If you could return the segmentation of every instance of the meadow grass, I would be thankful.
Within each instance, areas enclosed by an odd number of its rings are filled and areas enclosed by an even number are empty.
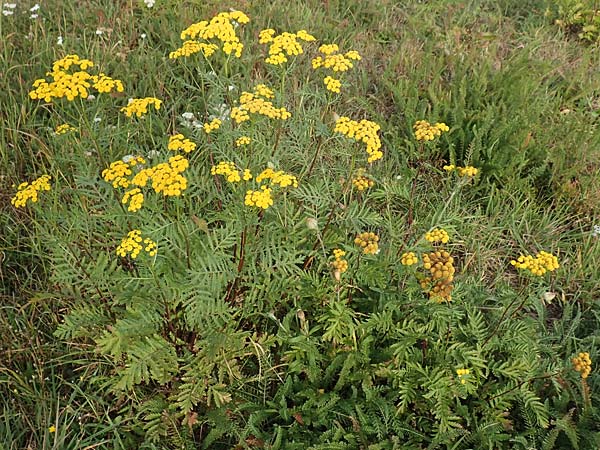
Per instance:
[[[598,359],[598,238],[592,234],[600,211],[598,111],[600,87],[598,52],[554,25],[544,13],[547,1],[450,1],[202,1],[157,0],[152,9],[134,0],[69,2],[48,0],[32,20],[27,2],[19,2],[13,15],[0,15],[0,226],[0,394],[0,448],[297,448],[520,448],[597,448],[599,440],[596,422],[597,377],[594,370],[584,382],[571,367],[571,358],[583,351]],[[277,198],[277,213],[252,216],[233,206],[224,179],[213,183],[209,165],[231,158],[231,141],[189,132],[181,125],[183,111],[207,117],[259,82],[267,82],[276,92],[274,103],[294,112],[289,125],[261,125],[253,130],[253,151],[236,154],[235,163],[264,168],[269,164],[298,176],[298,188]],[[211,155],[192,153],[189,174],[198,183],[181,202],[147,197],[143,210],[128,215],[101,171],[126,155],[164,147],[172,133],[183,131]],[[326,91],[305,54],[280,69],[264,64],[266,46],[257,43],[258,31],[271,27],[279,31],[307,30],[322,43],[336,43],[345,51],[355,49],[363,56],[347,77],[341,96]],[[99,70],[123,81],[126,93],[99,94],[95,100],[49,104],[28,98],[34,80],[43,77],[54,61],[72,52],[94,61]],[[180,44],[180,30],[232,7],[247,14],[252,21],[241,28],[244,58],[210,66],[200,58],[193,64],[167,58]],[[123,374],[125,356],[107,336],[115,330],[135,336],[133,311],[142,293],[156,288],[161,303],[148,322],[157,326],[171,348],[152,341],[156,359],[174,354],[180,370],[127,379]],[[404,251],[428,252],[423,233],[442,226],[452,236],[447,248],[457,261],[453,306],[426,303],[413,274],[397,262]],[[379,123],[385,158],[367,169],[375,187],[363,193],[345,188],[360,165],[359,154],[327,128],[339,115]],[[150,224],[172,268],[145,269],[116,258],[115,246],[138,223]],[[557,255],[561,265],[556,274],[541,280],[521,276],[508,262],[521,254],[535,254],[542,249]],[[17,185],[49,173],[61,192],[41,197],[35,213],[10,205]],[[118,111],[130,97],[158,97],[164,102],[159,112],[135,123]],[[422,119],[447,123],[451,129],[430,146],[414,140],[413,123]],[[466,394],[435,374],[448,366],[445,355],[470,366]],[[353,236],[363,230],[380,232],[380,258],[351,254]],[[349,251],[352,277],[337,284],[328,259],[335,246]],[[196,370],[213,381],[205,394],[184,402],[186,383]],[[447,163],[480,169],[471,183],[443,170]],[[201,363],[218,362],[208,376],[191,362],[204,348],[217,349]],[[424,377],[399,373],[429,351],[433,361],[418,368]],[[64,122],[77,127],[79,132],[54,137],[53,129]],[[495,376],[497,381],[476,391],[474,382]],[[200,298],[213,309],[196,306],[190,298]],[[501,400],[517,391],[521,396],[504,405]],[[451,406],[445,398],[464,399]],[[203,271],[189,265],[200,260]]]

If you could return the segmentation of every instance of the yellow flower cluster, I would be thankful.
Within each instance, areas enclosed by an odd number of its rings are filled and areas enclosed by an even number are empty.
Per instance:
[[[381,150],[381,142],[377,133],[380,129],[380,126],[374,122],[363,119],[359,122],[352,120],[347,117],[341,117],[337,120],[334,131],[345,135],[357,141],[366,144],[366,151],[368,155],[368,162],[371,163],[382,158],[383,154]]]
[[[140,188],[135,188],[125,192],[125,193],[122,199],[122,203],[126,205],[129,202],[128,210],[132,212],[138,211],[142,207],[144,200],[144,196]]]
[[[318,56],[311,61],[313,69],[317,69],[322,67],[326,69],[330,69],[334,72],[345,72],[353,67],[352,61],[359,61],[361,58],[358,52],[353,50],[344,54],[338,53],[339,49],[338,44],[326,44],[319,47],[319,50],[325,57]]]
[[[38,200],[38,193],[41,191],[49,191],[51,188],[50,183],[51,177],[48,175],[43,175],[30,183],[24,182],[19,185],[16,193],[11,199],[11,204],[17,208],[26,206],[28,199],[35,204]]]
[[[440,228],[436,228],[431,231],[426,233],[425,235],[425,239],[430,242],[432,243],[436,243],[440,242],[445,244],[449,242],[449,235],[446,230]]]
[[[372,232],[364,232],[357,235],[354,241],[354,243],[362,248],[364,254],[377,254],[379,251],[378,243],[379,241],[379,236]]]
[[[414,252],[405,252],[401,257],[401,264],[406,266],[410,266],[415,264],[418,262],[418,258]]]
[[[122,81],[112,78],[101,72],[98,76],[92,76],[93,86],[99,93],[109,93],[114,90],[118,92],[124,92],[124,87]]]
[[[581,378],[586,379],[591,372],[591,366],[592,362],[589,353],[585,352],[580,352],[577,357],[572,358],[572,363],[576,371],[581,372]]]
[[[147,98],[132,99],[131,98],[127,106],[123,107],[120,111],[125,113],[126,117],[131,117],[134,113],[137,117],[141,117],[148,112],[148,106],[153,105],[156,110],[160,109],[162,101],[156,98],[152,97],[145,97]]]
[[[215,118],[208,123],[204,123],[203,128],[206,134],[210,134],[211,132],[216,130],[219,129],[219,128],[222,123],[221,119]]]
[[[424,269],[429,270],[431,276],[422,279],[420,283],[422,288],[429,293],[430,297],[439,303],[446,301],[451,301],[451,293],[453,289],[453,282],[455,270],[453,264],[454,260],[447,251],[437,251],[422,255]],[[430,285],[433,281],[433,286]]]
[[[510,264],[514,266],[518,269],[525,270],[531,272],[533,275],[540,276],[544,275],[548,271],[553,271],[560,267],[559,265],[557,257],[545,251],[541,251],[534,257],[530,255],[525,256],[521,255],[515,260],[510,261]]]
[[[157,252],[157,243],[148,238],[142,238],[141,231],[136,229],[131,231],[130,231],[126,237],[122,239],[121,243],[116,250],[117,255],[123,257],[130,255],[132,259],[136,259],[140,252],[143,250],[150,256],[155,256]]]
[[[112,184],[113,188],[119,188],[117,187],[128,188],[131,183],[128,177],[132,175],[132,168],[138,164],[145,164],[145,159],[140,156],[132,158],[127,162],[120,160],[111,163],[109,168],[105,169],[102,173],[102,178],[106,181]]]
[[[442,167],[444,168],[443,169],[449,172],[456,170],[459,176],[462,177],[464,176],[469,177],[474,177],[479,171],[480,170],[472,166],[467,166],[463,167],[452,165],[446,165]]]
[[[277,36],[275,29],[264,29],[259,34],[259,43],[264,44],[270,44],[269,51],[269,57],[265,59],[266,63],[274,65],[280,65],[288,61],[286,56],[295,56],[303,53],[303,48],[299,41],[311,42],[316,40],[313,36],[306,32],[306,30],[301,30],[296,33],[283,32]]]
[[[255,206],[263,209],[267,209],[268,207],[273,205],[272,195],[271,197],[272,192],[270,188],[266,186],[261,186],[261,190],[247,190],[245,198],[245,205],[250,206]]]
[[[219,48],[217,45],[210,43],[208,44],[193,40],[188,40],[183,43],[181,47],[176,50],[169,53],[169,59],[176,59],[182,57],[187,57],[200,52],[206,57],[210,57]]]
[[[243,92],[240,98],[240,106],[231,109],[230,117],[238,123],[246,121],[250,119],[250,114],[258,114],[266,116],[273,119],[285,120],[291,117],[291,113],[287,111],[285,107],[279,108],[275,108],[272,102],[265,100],[273,97],[273,91],[268,88],[264,85],[259,85],[255,87],[254,92]]]
[[[466,380],[464,378],[465,376],[470,374],[470,370],[468,369],[457,369],[456,372],[461,384],[465,384],[466,382]]]
[[[333,253],[335,260],[331,264],[335,271],[340,274],[346,272],[348,268],[348,261],[342,258],[345,256],[346,252],[340,249],[333,249]]]
[[[168,144],[168,149],[173,151],[177,151],[181,150],[187,153],[189,153],[197,148],[196,144],[190,140],[184,137],[183,134],[177,134],[170,136]]]
[[[178,155],[170,158],[168,163],[161,163],[149,169],[145,169],[139,173],[146,172],[143,176],[133,179],[132,183],[145,181],[141,187],[145,186],[147,180],[152,179],[152,187],[156,193],[161,193],[165,196],[180,196],[187,187],[187,179],[181,175],[189,166],[188,160],[180,155]]]
[[[221,12],[208,21],[202,21],[191,25],[181,32],[180,38],[184,41],[183,46],[169,54],[169,59],[175,59],[201,52],[208,58],[220,47],[214,43],[209,41],[215,39],[219,41],[222,46],[222,51],[228,55],[232,54],[239,58],[244,47],[237,36],[235,30],[236,24],[245,24],[249,22],[249,17],[240,11]],[[202,43],[200,40],[207,41]]]
[[[214,166],[211,167],[211,175],[221,175],[225,176],[228,182],[233,183],[239,182],[243,179],[245,181],[252,179],[252,175],[249,169],[245,169],[242,174],[237,168],[233,162],[227,162],[223,161]]]
[[[356,176],[352,180],[353,185],[357,188],[358,191],[362,191],[374,186],[374,181],[365,175],[365,169],[361,168],[357,172]]]
[[[449,131],[449,127],[444,123],[437,123],[434,125],[432,125],[428,122],[424,120],[417,120],[413,126],[416,140],[432,141],[437,137],[441,136],[442,132],[446,132]]]
[[[270,180],[271,185],[278,185],[281,187],[287,187],[289,186],[298,187],[297,178],[293,175],[286,173],[282,171],[275,171],[271,168],[267,168],[256,177],[256,181],[260,183],[264,180]]]
[[[238,147],[250,144],[251,140],[250,138],[246,136],[242,136],[235,141],[235,145]]]
[[[86,70],[94,65],[93,61],[86,59],[81,59],[78,55],[72,54],[58,60],[53,63],[52,71],[47,73],[47,76],[51,77],[51,81],[41,78],[34,81],[33,86],[33,90],[29,92],[29,98],[51,102],[53,99],[66,97],[68,101],[73,101],[76,97],[87,98],[89,94],[89,89],[94,88],[100,93],[107,93],[113,90],[120,92],[124,91],[123,83],[119,80],[113,79],[102,73],[95,75],[91,74]]]
[[[65,123],[57,126],[54,131],[55,135],[60,135],[65,134],[69,132],[76,131],[77,129],[68,124]]]
[[[332,92],[336,93],[340,93],[341,91],[341,81],[330,76],[328,76],[324,78],[324,83],[326,87],[326,89]]]

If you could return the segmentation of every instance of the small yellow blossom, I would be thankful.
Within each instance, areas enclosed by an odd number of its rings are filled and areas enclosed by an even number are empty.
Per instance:
[[[428,293],[431,299],[439,303],[452,300],[451,294],[453,289],[453,284],[455,269],[453,265],[454,259],[447,251],[440,250],[428,253],[422,255],[423,265],[423,269],[430,271],[430,276],[420,280],[421,288]]]
[[[48,175],[43,175],[30,183],[24,182],[19,185],[16,193],[11,199],[11,204],[17,208],[26,206],[27,203],[30,199],[32,203],[38,202],[38,193],[41,191],[49,191],[51,188],[50,183],[51,177]]]
[[[142,206],[144,200],[144,196],[139,188],[135,188],[125,192],[125,193],[122,199],[122,203],[126,205],[129,201],[128,211],[134,212],[139,210]]]
[[[418,258],[414,252],[405,252],[401,257],[401,264],[403,265],[410,266],[415,264],[418,262]]]
[[[251,140],[251,138],[244,136],[242,136],[235,141],[235,145],[238,147],[250,144]]]
[[[286,32],[277,35],[274,29],[264,29],[259,34],[259,43],[264,44],[270,44],[269,51],[269,56],[265,60],[266,63],[273,65],[280,65],[288,61],[287,56],[295,56],[303,53],[303,49],[300,41],[310,42],[316,39],[304,30],[300,30],[297,34]]]
[[[352,180],[353,185],[355,186],[358,191],[362,191],[374,186],[374,181],[368,177],[365,173],[365,169],[361,167],[357,172],[356,176]]]
[[[445,244],[449,242],[449,235],[446,230],[440,228],[436,228],[431,231],[426,233],[425,235],[425,239],[430,242],[432,243],[436,243],[440,242]]]
[[[360,246],[362,249],[364,254],[377,254],[379,251],[378,243],[379,241],[379,236],[372,232],[364,232],[357,235],[354,241],[356,245]]]
[[[269,101],[265,98],[273,98],[273,91],[264,85],[256,85],[254,92],[242,92],[240,99],[240,106],[232,108],[230,116],[236,123],[241,123],[250,119],[250,114],[259,114],[273,119],[286,120],[291,117],[291,113],[284,108],[277,108]]]
[[[465,384],[466,382],[466,381],[464,377],[470,374],[470,370],[468,369],[457,369],[456,372],[461,384]]]
[[[359,122],[352,120],[347,117],[340,117],[336,122],[334,131],[345,135],[357,141],[366,144],[366,151],[368,155],[368,162],[371,163],[382,158],[383,154],[381,150],[381,142],[377,133],[380,129],[380,126],[374,122],[363,119]]]
[[[109,93],[114,90],[118,92],[124,92],[124,86],[122,81],[112,78],[103,73],[99,73],[101,74],[92,76],[91,81],[93,82],[92,86],[100,93]]]
[[[260,183],[264,180],[269,179],[272,185],[278,185],[281,187],[286,187],[290,186],[297,187],[298,185],[297,178],[293,175],[286,173],[282,171],[275,171],[271,168],[267,168],[260,174],[256,177],[256,181]]]
[[[591,372],[591,368],[592,362],[590,356],[588,352],[581,352],[575,357],[571,359],[572,363],[575,370],[581,373],[581,378],[584,379],[588,377]]]
[[[56,431],[56,427],[53,425],[49,427],[48,430],[49,433],[55,433]]]
[[[342,258],[345,256],[346,252],[340,249],[333,249],[333,253],[335,260],[330,264],[333,268],[338,274],[338,275],[343,273],[347,271],[348,267],[348,261]]]
[[[544,275],[548,271],[553,271],[560,267],[556,256],[544,251],[540,251],[535,257],[528,255],[521,255],[515,260],[510,261],[510,264],[521,270],[529,271],[532,275],[540,276]]]
[[[143,249],[150,256],[155,256],[157,252],[157,246],[156,242],[148,238],[142,238],[141,230],[134,229],[128,233],[116,250],[117,255],[123,257],[130,255],[132,259],[136,259]]]
[[[462,177],[464,176],[469,177],[474,177],[479,171],[478,169],[472,166],[468,166],[464,167],[457,167],[458,175]]]
[[[215,118],[208,123],[204,123],[203,128],[206,134],[210,134],[211,132],[216,130],[219,129],[219,128],[222,123],[221,119]]]
[[[328,76],[324,78],[324,83],[326,87],[326,89],[330,91],[335,93],[339,93],[341,92],[340,87],[341,89],[341,81],[330,76]]]
[[[262,186],[260,190],[256,191],[252,190],[247,190],[245,198],[245,205],[250,206],[255,206],[263,209],[267,209],[268,207],[273,205],[273,202],[271,194],[272,192],[270,188],[266,186]]]
[[[60,135],[68,133],[77,130],[77,128],[73,127],[70,125],[65,123],[57,126],[54,131],[55,135]]]
[[[319,47],[319,51],[326,56],[316,56],[311,62],[313,69],[323,68],[331,70],[334,72],[343,72],[347,71],[353,67],[352,61],[359,61],[361,58],[358,52],[354,50],[349,51],[345,54],[337,53],[339,50],[338,44],[325,44]]]
[[[415,122],[413,127],[415,131],[415,137],[417,140],[430,141],[434,140],[437,137],[441,136],[442,132],[446,132],[449,131],[449,127],[443,123],[437,123],[434,125],[432,125],[428,122],[424,120],[419,120]]]
[[[182,150],[186,153],[190,153],[192,151],[196,149],[196,144],[191,141],[183,136],[183,134],[175,134],[177,135],[170,136],[168,144],[168,149],[174,151]]]
[[[227,181],[231,183],[241,182],[242,176],[240,175],[240,171],[238,170],[233,162],[222,161],[216,165],[211,167],[211,175],[221,175],[225,176]],[[251,177],[250,171],[244,173],[244,177],[249,176]]]
[[[135,114],[137,117],[141,117],[147,113],[149,106],[153,105],[156,110],[160,109],[162,101],[156,98],[152,97],[145,97],[147,98],[132,99],[131,98],[127,106],[121,108],[120,112],[124,112],[127,117],[131,117]]]

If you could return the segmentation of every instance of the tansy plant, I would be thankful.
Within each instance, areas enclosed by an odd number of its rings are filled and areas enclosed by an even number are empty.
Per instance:
[[[432,447],[482,426],[505,433],[527,419],[543,429],[550,425],[548,409],[541,396],[565,382],[553,382],[562,369],[541,356],[541,342],[530,339],[536,323],[521,319],[512,302],[523,297],[507,289],[502,298],[508,305],[485,304],[495,295],[465,286],[465,251],[444,228],[425,229],[425,218],[413,220],[412,211],[403,216],[395,206],[411,196],[385,165],[391,151],[381,133],[384,127],[342,99],[341,75],[349,82],[360,67],[359,51],[343,49],[303,30],[293,33],[264,29],[256,35],[248,25],[250,18],[240,11],[226,11],[192,24],[180,33],[181,45],[165,55],[175,77],[201,78],[201,89],[192,92],[177,78],[160,95],[141,91],[94,69],[93,61],[72,54],[57,60],[45,79],[31,80],[30,102],[53,102],[48,112],[57,124],[69,101],[95,94],[119,93],[102,99],[116,125],[79,126],[94,122],[88,103],[80,103],[78,124],[57,126],[56,136],[68,132],[79,153],[67,170],[55,170],[14,187],[12,202],[16,213],[29,212],[52,270],[49,277],[64,316],[54,335],[73,345],[81,342],[82,380],[108,396],[118,396],[119,409],[133,412],[126,422],[136,446],[171,445],[171,436],[203,443],[205,448],[235,447],[294,448],[360,448],[371,444],[376,448],[418,448]],[[559,267],[555,256],[542,252],[535,257],[521,255],[512,266],[539,275]],[[427,143],[450,131],[446,124],[418,121],[408,138]],[[493,441],[473,432],[465,442],[473,448],[498,448]],[[590,376],[590,360],[581,357],[572,364],[583,375]],[[452,167],[462,178],[477,175],[475,167]],[[246,55],[247,48],[266,49],[266,54]],[[82,156],[94,146],[97,158]],[[189,100],[186,111],[177,99]]]

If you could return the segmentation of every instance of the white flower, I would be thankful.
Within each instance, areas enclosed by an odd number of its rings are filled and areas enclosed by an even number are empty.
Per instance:
[[[9,10],[3,10],[2,12],[4,16],[6,16],[13,15],[13,11]]]
[[[190,112],[186,112],[182,114],[182,117],[186,120],[191,120],[195,119],[195,117],[194,113]]]
[[[147,35],[146,33],[143,33],[140,35],[141,39],[146,39]]]
[[[94,117],[93,122],[96,123],[100,123],[102,119],[101,117]]]
[[[160,156],[162,154],[159,151],[155,150],[150,150],[152,151],[148,152],[147,157],[150,159],[152,159]]]
[[[209,116],[209,119],[213,120],[211,119],[217,118],[221,120],[222,121],[228,120],[230,117],[231,110],[227,104],[224,103],[214,108],[215,114]]]
[[[103,34],[103,30],[99,29],[97,29],[95,33],[99,36]]]
[[[30,17],[30,19],[36,19],[40,16],[37,14],[31,14]]]
[[[59,46],[63,46],[63,38],[62,36],[58,36],[57,41],[57,45]]]
[[[10,9],[15,9],[16,7],[16,3],[6,3],[2,6],[5,8]]]
[[[129,154],[122,157],[122,161],[125,163],[128,163],[135,158],[135,156],[130,154]]]
[[[36,3],[33,7],[30,8],[30,11],[33,12],[34,12],[40,9],[40,5]]]
[[[152,8],[154,6],[155,2],[155,0],[144,0],[145,5],[149,8]]]
[[[89,101],[93,101],[96,97],[92,94],[88,94],[87,98],[85,98]]]
[[[597,237],[600,236],[600,225],[594,225],[593,228],[592,235],[593,237]]]

